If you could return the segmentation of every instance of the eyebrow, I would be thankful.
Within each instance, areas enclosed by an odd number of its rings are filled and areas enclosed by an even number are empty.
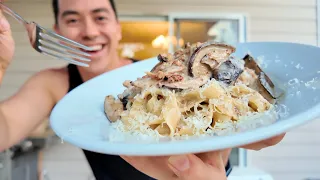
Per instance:
[[[110,11],[108,9],[104,8],[98,8],[96,9],[95,9],[91,12],[95,13],[104,12],[109,13]]]
[[[70,15],[78,15],[80,14],[76,11],[71,10],[67,10],[62,13],[62,17],[64,17]],[[109,10],[105,8],[98,8],[91,11],[93,13],[97,13],[104,12],[109,13]]]
[[[75,11],[69,10],[67,10],[62,13],[62,17],[64,17],[70,15],[79,15],[79,13]]]

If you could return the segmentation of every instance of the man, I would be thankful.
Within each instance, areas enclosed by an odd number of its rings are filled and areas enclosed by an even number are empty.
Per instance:
[[[52,109],[58,101],[62,99],[69,91],[86,81],[98,75],[128,64],[133,62],[130,60],[120,58],[117,53],[118,44],[122,37],[120,25],[117,19],[114,2],[110,0],[53,0],[53,7],[56,21],[54,25],[54,30],[61,35],[85,45],[90,46],[95,46],[95,51],[89,52],[91,56],[90,68],[69,65],[65,67],[48,69],[40,71],[30,78],[15,95],[0,103],[0,152],[18,142],[24,138],[31,132],[45,119],[50,115]],[[154,178],[159,179],[208,179],[208,177],[219,180],[225,179],[225,171],[224,166],[227,161],[229,150],[218,152],[211,152],[195,155],[186,155],[167,157],[123,157],[100,154],[83,150],[97,180],[137,179],[141,180]],[[0,83],[4,74],[13,57],[14,45],[9,24],[0,12]],[[284,136],[280,136],[269,140],[251,145],[247,148],[253,149],[257,148],[260,149],[278,143]],[[16,113],[16,109],[19,109],[19,113]],[[143,166],[147,163],[147,167]]]

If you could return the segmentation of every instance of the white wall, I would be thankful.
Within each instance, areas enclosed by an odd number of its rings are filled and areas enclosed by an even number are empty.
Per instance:
[[[247,19],[248,41],[286,41],[297,42],[316,45],[316,0],[210,0],[116,0],[120,14],[166,14],[172,12],[187,12],[191,13],[204,12],[242,13],[247,15]],[[320,141],[317,130],[320,129],[320,120],[319,120],[288,133],[284,140],[279,145],[257,152],[249,152],[249,160],[251,165],[257,166],[273,174],[276,180],[301,180],[307,177],[320,177]],[[0,91],[0,99],[6,98],[13,94],[22,84],[25,80],[38,70],[48,67],[64,65],[65,63],[42,56],[35,52],[28,44],[27,37],[21,26],[16,22],[10,19],[14,33],[14,37],[17,45],[14,60],[7,73]],[[51,28],[53,21],[52,14],[49,0],[10,0],[5,3],[11,7],[29,20],[35,21],[46,27]]]

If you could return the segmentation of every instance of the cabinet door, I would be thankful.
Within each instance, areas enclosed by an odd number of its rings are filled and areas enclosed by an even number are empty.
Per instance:
[[[14,161],[12,167],[12,180],[34,180],[38,179],[38,175],[37,168],[38,167],[37,162],[37,155],[38,151],[33,151],[35,152],[29,152],[25,154],[14,159]]]
[[[10,177],[11,171],[10,154],[10,153],[6,151],[7,152],[1,153],[0,154],[0,180],[11,180]]]
[[[27,175],[26,171],[26,167],[24,166],[19,166],[13,169],[12,170],[12,180],[26,180],[27,177],[25,176]]]
[[[26,174],[27,176],[26,169],[26,163],[25,158],[24,156],[20,156],[16,158],[15,158],[12,164],[12,180],[26,180]]]
[[[3,180],[1,179],[7,180],[6,176],[5,178],[6,174],[4,163],[4,160],[3,162],[0,155],[0,179]]]

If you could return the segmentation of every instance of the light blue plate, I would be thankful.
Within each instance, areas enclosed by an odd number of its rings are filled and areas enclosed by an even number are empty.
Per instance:
[[[134,141],[118,142],[109,142],[104,137],[105,132],[109,124],[104,114],[103,107],[105,96],[111,94],[115,96],[124,90],[122,83],[126,80],[134,80],[138,77],[143,76],[145,71],[149,71],[157,62],[156,58],[149,59],[144,61],[138,62],[99,76],[83,84],[64,97],[55,107],[52,112],[50,119],[52,128],[62,140],[84,149],[102,153],[117,155],[135,155],[144,156],[165,155],[187,153],[195,153],[235,147],[246,144],[262,140],[288,131],[292,129],[306,124],[320,116],[320,48],[307,45],[289,43],[267,42],[256,42],[254,43],[244,43],[236,45],[237,50],[234,55],[241,58],[245,56],[248,52],[254,57],[260,60],[258,61],[262,68],[271,78],[287,88],[285,96],[280,103],[285,105],[288,109],[289,114],[270,125],[232,135],[215,137],[203,137],[194,139],[179,141],[139,143]]]

